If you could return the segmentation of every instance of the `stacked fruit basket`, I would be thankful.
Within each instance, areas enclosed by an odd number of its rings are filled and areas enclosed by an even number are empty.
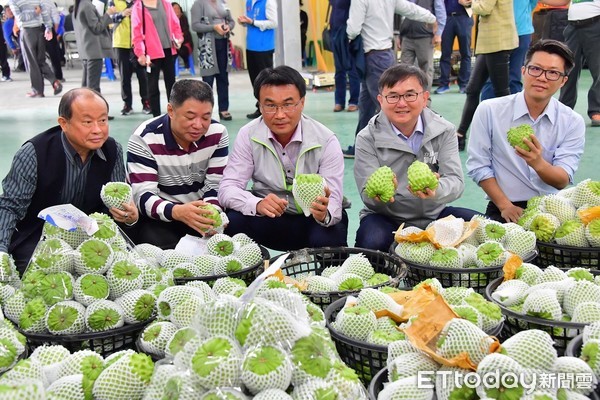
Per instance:
[[[600,320],[600,289],[598,277],[600,272],[577,268],[562,270],[551,266],[543,270],[532,264],[524,264],[515,271],[514,279],[506,280],[498,278],[489,285],[486,291],[486,295],[489,300],[495,302],[501,309],[506,318],[504,334],[509,337],[521,331],[532,329],[542,330],[551,336],[559,353],[563,354],[569,342],[577,335],[581,333],[585,326],[594,321]]]
[[[583,181],[577,185],[560,191],[556,194],[536,197],[529,200],[518,224],[535,233],[538,241],[537,246],[539,254],[537,261],[539,266],[544,267],[552,265],[561,268],[581,267],[592,269],[599,269],[600,248],[600,181],[592,181],[588,179]]]
[[[397,257],[378,251],[358,248],[337,247],[333,248],[325,248],[303,249],[291,252],[281,269],[284,276],[294,279],[304,294],[315,304],[324,310],[333,302],[346,296],[358,293],[363,288],[376,288],[384,286],[397,287],[406,273],[406,269]],[[278,258],[274,258],[272,263]]]
[[[448,222],[437,221],[431,224],[427,231],[414,227],[405,228],[397,234],[397,238],[409,238],[413,236],[419,237],[419,241],[403,241],[399,243],[393,243],[390,251],[399,256],[408,267],[406,278],[409,285],[415,285],[424,280],[431,278],[435,278],[440,281],[443,287],[469,287],[481,294],[485,293],[485,289],[489,283],[503,274],[502,268],[510,254],[515,254],[528,262],[536,257],[536,243],[535,234],[527,231],[515,224],[504,224],[475,216],[471,226],[476,226],[469,235],[463,235],[462,220],[452,220]],[[433,243],[427,236],[428,231],[447,231],[447,227],[454,228],[456,238],[460,238],[458,244]],[[456,243],[454,239],[450,241]]]

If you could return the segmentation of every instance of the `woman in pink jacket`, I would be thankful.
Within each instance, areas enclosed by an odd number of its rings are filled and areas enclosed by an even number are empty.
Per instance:
[[[159,83],[160,71],[162,70],[168,98],[170,95],[171,89],[175,81],[175,72],[174,61],[177,56],[177,49],[184,40],[179,21],[170,3],[165,0],[137,0],[134,4],[131,17],[132,25],[132,35],[133,49],[139,63],[147,67],[149,99],[153,116],[161,115]]]

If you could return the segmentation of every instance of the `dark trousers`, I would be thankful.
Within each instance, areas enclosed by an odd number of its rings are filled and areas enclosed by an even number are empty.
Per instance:
[[[238,233],[245,233],[259,244],[271,249],[282,251],[294,250],[304,248],[347,246],[347,240],[348,218],[347,213],[343,211],[342,220],[333,226],[325,227],[318,224],[313,217],[306,217],[302,214],[297,215],[287,214],[277,218],[272,218],[261,216],[246,216],[234,210],[228,210],[227,215],[229,219],[229,224],[224,233],[231,235]]]
[[[335,81],[335,103],[345,107],[346,103],[347,81],[349,84],[350,95],[348,103],[350,105],[358,105],[360,90],[360,85],[361,81],[356,68],[354,57],[349,57],[350,69],[343,61],[343,55],[339,53],[343,50],[337,46],[334,46],[333,53],[335,68],[335,73],[334,77]],[[345,28],[341,34],[345,35]]]
[[[183,223],[178,221],[166,222],[153,219],[146,217],[140,215],[139,221],[133,227],[128,229],[127,233],[132,241],[137,244],[142,243],[149,243],[164,249],[174,249],[180,239],[186,235],[200,236],[200,234]]]
[[[509,60],[511,51],[501,51],[496,53],[482,54],[478,55],[466,89],[466,98],[459,127],[458,126],[457,132],[465,135],[470,126],[475,111],[479,103],[480,93],[488,78],[490,78],[494,89],[494,93],[495,97],[501,97],[510,94],[509,83]]]
[[[531,34],[527,34],[519,36],[519,47],[513,50],[511,53],[509,61],[509,81],[510,93],[514,94],[522,91],[523,86],[522,83],[522,69],[527,51],[531,43]],[[490,79],[488,79],[482,90],[481,97],[481,101],[492,98],[494,98],[494,90]]]
[[[508,222],[502,217],[501,212],[497,206],[490,200],[486,209],[485,215],[486,217],[499,222],[504,223]],[[512,201],[513,205],[520,207],[524,209],[527,207],[527,201],[518,201],[513,203]]]
[[[373,50],[365,54],[365,75],[361,82],[358,106],[359,110],[359,118],[356,130],[355,135],[359,133],[367,125],[369,121],[379,110],[379,103],[376,96],[379,94],[378,83],[379,79],[385,70],[397,63],[395,55],[392,49],[386,50]]]
[[[268,51],[258,51],[246,50],[246,59],[247,67],[249,75],[252,85],[254,85],[254,82],[259,73],[264,69],[269,68],[273,68],[273,56],[274,50]],[[258,110],[258,103],[255,104]]]
[[[392,243],[394,242],[394,235],[400,224],[387,217],[380,214],[369,214],[361,219],[359,227],[356,234],[356,240],[355,247],[377,250],[388,252]],[[452,215],[458,218],[463,218],[466,222],[476,215],[482,215],[478,212],[470,209],[460,207],[446,206],[437,218],[440,219]]]
[[[102,59],[82,59],[82,66],[83,70],[82,75],[82,87],[87,87],[95,90],[100,93],[100,82],[104,60]]]
[[[50,67],[46,62],[45,57],[45,48],[44,27],[37,27],[33,28],[25,28],[21,30],[21,47],[24,54],[27,69],[29,73],[32,88],[38,93],[44,94],[44,78],[53,83],[56,79],[53,72]]]
[[[173,84],[175,83],[175,74],[174,57],[171,53],[171,49],[163,49],[165,56],[164,58],[156,59],[152,59],[152,65],[150,73],[147,74],[148,82],[148,95],[153,116],[157,116],[161,115],[160,93],[159,89],[160,73],[162,70],[167,97],[169,98]]]
[[[52,66],[53,71],[56,79],[61,80],[63,79],[62,64],[62,55],[60,47],[57,38],[56,32],[53,27],[52,31],[53,35],[51,41],[45,41],[46,48],[46,52],[48,53]]]
[[[469,81],[471,70],[471,33],[474,20],[466,15],[460,16],[454,16],[448,15],[442,36],[441,43],[440,73],[439,86],[448,86],[450,81],[451,61],[454,41],[457,37],[461,59],[458,77],[458,83],[460,87],[465,87]]]
[[[177,54],[179,58],[180,56],[184,62],[185,69],[189,69],[189,60],[190,50],[188,46],[183,45],[177,50]]]
[[[148,92],[146,72],[144,67],[137,62],[137,60],[132,60],[131,56],[132,52],[130,49],[120,48],[116,48],[118,62],[121,81],[121,95],[122,99],[127,106],[131,108],[132,106],[133,99],[131,82],[133,73],[135,72],[138,82],[142,106],[144,105],[144,101],[148,99]]]
[[[575,65],[568,77],[567,81],[561,90],[559,100],[570,108],[574,108],[577,100],[577,86],[584,59],[587,60],[587,64],[592,77],[592,84],[588,92],[588,107],[587,111],[589,117],[596,114],[600,113],[600,23],[596,22],[589,25],[580,27],[576,27],[568,24],[564,31],[566,45],[573,51],[575,58]]]
[[[7,59],[8,55],[7,54],[7,48],[5,44],[4,43],[4,38],[3,34],[2,29],[0,29],[0,65],[2,76],[9,78],[11,73],[9,65]],[[1,28],[1,24],[0,23],[0,28]]]
[[[218,106],[219,112],[229,111],[229,100],[228,89],[229,85],[227,68],[228,66],[228,49],[229,43],[227,39],[215,39],[216,59],[219,73],[214,75],[201,77],[211,88],[216,78],[216,83],[218,99]]]

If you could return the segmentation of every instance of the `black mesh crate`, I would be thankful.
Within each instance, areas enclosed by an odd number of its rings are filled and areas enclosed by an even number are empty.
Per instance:
[[[254,265],[236,272],[228,274],[215,275],[211,275],[196,277],[175,278],[174,281],[176,285],[182,285],[192,281],[203,281],[208,283],[211,287],[216,280],[224,277],[228,277],[240,279],[244,281],[248,285],[253,282],[262,269],[265,260],[270,259],[270,253],[265,247],[261,246],[260,247],[262,255],[262,260]]]
[[[61,345],[68,349],[71,353],[84,349],[88,349],[98,353],[104,357],[116,352],[129,349],[136,350],[136,341],[140,333],[147,325],[153,321],[153,319],[148,321],[135,324],[127,324],[122,327],[102,332],[84,333],[71,335],[36,334],[21,332],[27,339],[27,347],[30,354],[38,347],[46,345]]]
[[[388,369],[389,368],[385,367],[376,374],[371,381],[369,385],[368,390],[369,400],[377,400],[378,395],[382,391],[384,387],[384,383],[388,382]]]
[[[370,287],[377,288],[383,286],[389,286],[398,287],[400,281],[406,273],[406,269],[398,257],[379,251],[360,248],[338,247],[325,248],[303,249],[291,252],[281,269],[284,275],[294,279],[299,280],[311,275],[320,275],[323,270],[328,267],[341,265],[350,255],[362,253],[368,258],[376,273],[383,273],[390,276],[392,280]],[[301,292],[308,297],[315,304],[325,310],[328,305],[345,296],[357,294],[359,291],[307,292]],[[273,263],[278,257],[275,257],[269,262]]]
[[[538,241],[537,244],[538,256],[535,263],[540,267],[547,267],[552,265],[558,268],[571,268],[578,267],[587,268],[593,270],[599,270],[600,256],[600,248],[588,248],[568,246],[559,245],[555,243],[542,242]]]
[[[485,294],[488,300],[494,302],[501,308],[501,312],[505,317],[503,333],[505,339],[521,331],[532,329],[537,329],[548,333],[554,341],[554,345],[559,355],[563,355],[570,341],[576,336],[582,333],[584,327],[589,324],[551,320],[525,315],[511,310],[493,299],[491,295],[503,281],[503,276],[495,280],[488,285]]]

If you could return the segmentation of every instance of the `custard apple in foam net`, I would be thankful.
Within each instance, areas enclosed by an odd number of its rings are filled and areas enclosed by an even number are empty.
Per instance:
[[[46,400],[47,398],[44,388],[44,386],[42,382],[38,380],[30,380],[24,381],[13,381],[0,382],[0,394],[4,400],[21,400],[25,399],[30,400]]]
[[[109,295],[109,285],[105,277],[99,274],[84,274],[77,278],[73,287],[73,291],[74,299],[86,307],[94,302],[107,299]]]
[[[87,330],[91,332],[96,332],[105,331],[118,328],[124,326],[124,311],[121,306],[114,302],[109,300],[99,300],[87,307],[85,313],[85,321]]]
[[[539,289],[529,294],[525,300],[522,307],[522,313],[531,316],[551,320],[560,320],[562,315],[562,310],[556,294],[556,291],[551,289]]]
[[[500,243],[492,241],[488,241],[483,243],[477,247],[476,256],[476,263],[479,268],[495,267],[499,267],[503,266],[506,260],[506,252],[504,248]]]
[[[132,189],[130,185],[124,182],[108,182],[102,186],[100,194],[101,199],[107,208],[109,209],[113,207],[124,210],[122,203],[130,203],[132,200]]]
[[[506,250],[511,252],[517,255],[522,258],[522,259],[532,255],[536,250],[536,240],[535,233],[523,230],[513,230],[507,234],[504,240],[504,246]]]
[[[493,343],[493,339],[488,336],[488,334],[470,322],[462,319],[454,318],[447,322],[443,329],[436,345],[438,354],[447,358],[453,358],[462,352],[466,352],[471,360],[476,364],[480,362],[489,352],[490,345]]]
[[[312,399],[336,399],[341,397],[340,393],[334,384],[324,379],[311,379],[301,384],[295,385],[291,395],[293,400]]]
[[[217,335],[234,338],[237,322],[237,318],[235,318],[238,314],[242,305],[238,298],[227,295],[223,295],[214,300],[206,303],[204,307],[200,307],[195,315],[192,319],[191,327],[198,331],[202,337],[209,337]]]
[[[390,382],[396,381],[410,376],[417,375],[419,371],[432,371],[434,372],[438,370],[439,366],[435,361],[423,353],[411,352],[413,353],[406,353],[398,356],[388,363],[388,370]]]
[[[199,312],[200,308],[204,307],[206,302],[202,298],[195,296],[190,296],[185,300],[176,305],[172,310],[169,318],[172,323],[179,328],[189,326],[197,313]]]
[[[370,175],[366,182],[364,190],[366,195],[370,198],[378,197],[384,204],[394,197],[396,189],[394,182],[395,175],[389,166],[381,166]]]
[[[110,290],[109,298],[113,300],[120,297],[126,293],[138,289],[142,289],[143,285],[143,278],[141,270],[132,262],[124,260],[117,262],[110,266],[106,274],[106,276]]]
[[[47,328],[46,327],[45,318],[48,308],[42,298],[37,297],[27,302],[24,309],[19,318],[19,328],[24,332],[33,334],[38,333],[45,333]]]
[[[370,332],[376,328],[377,324],[377,319],[373,311],[363,306],[355,306],[353,307],[344,307],[337,315],[335,323],[335,329],[341,334],[353,339],[361,341],[365,341]]]
[[[517,304],[523,301],[526,295],[527,291],[530,287],[527,283],[517,279],[512,279],[504,282],[500,284],[492,294],[492,298],[496,301],[507,307]]]
[[[154,368],[154,364],[149,356],[144,354],[134,353],[124,355],[115,362],[104,369],[100,374],[96,380],[93,387],[93,392],[94,398],[111,400],[124,399],[141,399],[151,380]]]
[[[557,357],[557,352],[554,346],[554,341],[548,333],[541,330],[531,329],[519,332],[507,339],[502,344],[502,353],[510,357],[519,363],[522,367],[540,370],[551,371]]]
[[[548,195],[543,198],[540,206],[544,211],[553,215],[558,218],[561,223],[565,222],[565,221],[577,218],[576,209],[571,200],[561,196],[555,195]]]
[[[3,305],[3,312],[5,317],[14,323],[18,324],[21,314],[25,308],[28,300],[26,298],[24,293],[20,290],[16,290],[11,296],[6,299]]]
[[[379,394],[378,399],[381,400],[432,400],[434,397],[434,392],[432,388],[422,388],[417,381],[417,376],[412,376],[387,384]]]
[[[240,385],[241,371],[240,367],[243,357],[241,350],[238,345],[233,339],[221,336],[215,336],[208,339],[201,341],[197,347],[191,352],[190,363],[188,367],[202,386],[207,389],[213,389],[219,387],[235,387]]]
[[[188,327],[178,329],[168,341],[165,347],[165,355],[168,356],[173,357],[182,350],[183,350],[186,344],[191,340],[198,337],[198,333],[195,329]]]
[[[256,265],[263,262],[263,257],[261,249],[259,245],[255,243],[249,243],[242,246],[235,252],[235,256],[241,261],[244,266],[248,267]]]
[[[465,298],[469,295],[475,291],[471,288],[463,287],[449,287],[444,289],[442,295],[448,304],[453,305],[457,305],[462,304]]]
[[[499,373],[501,377],[505,376],[509,379],[513,377],[516,379],[523,373],[523,369],[518,362],[508,356],[497,353],[492,353],[483,358],[477,367],[477,373],[481,376],[491,373]],[[481,397],[499,398],[500,395],[513,396],[508,398],[521,398],[525,393],[525,389],[518,382],[510,381],[504,382],[501,378],[498,388],[480,385],[477,389],[477,393]]]
[[[580,220],[574,219],[573,220],[569,220],[562,223],[555,233],[555,240],[557,244],[566,246],[583,247],[588,247],[589,243],[586,237],[586,227]]]
[[[292,400],[292,397],[284,391],[279,389],[267,389],[262,391],[254,396],[254,400]]]
[[[65,241],[74,249],[78,247],[82,242],[89,238],[89,235],[78,226],[75,230],[69,231],[65,230],[49,223],[45,221],[42,230],[42,235],[47,238],[57,238],[61,239]]]
[[[163,358],[165,355],[165,349],[168,342],[178,329],[173,323],[166,321],[155,321],[144,328],[144,329],[140,335],[138,343],[140,350],[145,353],[153,355],[159,358]]]
[[[46,390],[47,399],[51,400],[56,399],[81,399],[92,398],[92,386],[93,382],[88,381],[82,374],[77,374],[63,377],[53,382]]]
[[[156,315],[157,301],[156,296],[147,290],[139,289],[124,294],[123,296],[114,301],[123,309],[124,315],[124,320],[126,323],[133,324],[146,321]]]
[[[555,362],[552,370],[558,374],[574,374],[572,376],[578,375],[581,379],[585,379],[589,382],[591,376],[591,385],[579,385],[576,380],[571,380],[569,385],[565,388],[572,390],[577,393],[587,395],[592,392],[597,383],[597,377],[593,375],[593,371],[589,365],[583,360],[579,358],[567,356],[558,357]],[[563,375],[568,376],[570,375]],[[581,378],[586,377],[588,378]]]
[[[568,315],[572,316],[576,307],[583,302],[596,302],[600,303],[600,287],[594,283],[587,281],[576,281],[572,286],[565,291],[563,303],[564,310]]]
[[[237,297],[241,296],[245,292],[246,288],[246,283],[242,280],[238,278],[227,277],[223,277],[216,280],[213,286],[213,291],[217,296],[222,295],[231,295]]]
[[[326,380],[333,383],[336,388],[340,391],[342,398],[351,399],[366,399],[367,395],[366,391],[355,371],[347,366],[342,361],[335,361],[333,364],[331,369],[326,378]]]
[[[388,310],[394,314],[401,315],[403,311],[403,306],[397,303],[388,295],[376,289],[370,288],[366,288],[361,290],[357,298],[357,304],[375,312],[383,310]]]
[[[301,337],[306,336],[310,333],[310,329],[305,320],[301,321],[284,308],[274,303],[262,298],[255,298],[253,302],[248,304],[243,310],[235,332],[235,336],[239,343],[245,348],[260,344],[269,345],[287,345],[289,346]]]
[[[553,266],[549,266],[545,268],[535,281],[534,283],[535,285],[546,282],[558,281],[562,281],[568,278],[565,272]]]
[[[113,250],[109,244],[99,239],[87,239],[77,247],[75,254],[75,271],[80,275],[87,273],[95,273],[102,274],[106,272],[112,263],[113,257]]]
[[[132,250],[141,256],[146,260],[154,264],[159,264],[161,259],[163,250],[157,246],[147,243],[142,243],[135,246]]]
[[[302,211],[307,218],[311,215],[310,210],[312,202],[316,202],[318,196],[325,197],[325,181],[322,176],[315,174],[297,174],[293,181],[292,192],[295,200],[302,210]]]
[[[265,389],[274,388],[285,390],[290,384],[293,366],[288,356],[286,351],[276,346],[257,346],[248,349],[245,353],[243,358],[241,378],[245,386],[251,393],[256,394]]]
[[[582,302],[577,305],[573,312],[571,318],[571,322],[584,323],[590,323],[596,321],[600,321],[600,304],[596,302]]]
[[[598,218],[593,220],[586,226],[585,233],[586,238],[589,243],[591,247],[600,247],[600,218]]]
[[[84,306],[77,302],[73,301],[63,301],[57,303],[50,308],[47,313],[45,319],[46,327],[50,333],[58,335],[70,335],[82,333],[86,331],[85,320],[85,314],[86,310]]]
[[[160,255],[159,262],[161,266],[172,270],[178,265],[185,262],[192,262],[192,257],[173,249],[168,249],[162,251]]]
[[[309,318],[306,306],[311,302],[300,293],[284,288],[275,288],[263,292],[258,296],[277,304],[287,310],[300,321],[308,321]]]
[[[56,238],[49,238],[39,242],[32,256],[29,268],[38,269],[48,273],[63,272],[61,271],[73,272],[74,264],[73,248],[66,241]]]
[[[541,268],[533,264],[529,263],[524,263],[516,269],[515,274],[515,278],[524,282],[530,285],[534,285],[540,275],[541,276],[542,272]]]
[[[594,181],[587,179],[578,184],[574,192],[572,200],[574,205],[578,208],[586,204],[590,206],[595,206],[600,205],[600,181]]]
[[[398,254],[403,258],[408,261],[413,262],[424,265],[428,264],[431,258],[436,251],[436,247],[432,243],[428,242],[420,242],[416,243],[407,243],[403,246]]]
[[[596,322],[594,322],[584,327],[582,337],[583,335],[583,341],[584,345],[588,340],[596,339],[594,340],[600,340],[600,321]]]
[[[169,318],[174,307],[181,302],[186,300],[189,296],[195,296],[204,299],[204,295],[201,289],[188,286],[173,286],[167,288],[160,293],[156,302],[159,317],[165,319]]]

